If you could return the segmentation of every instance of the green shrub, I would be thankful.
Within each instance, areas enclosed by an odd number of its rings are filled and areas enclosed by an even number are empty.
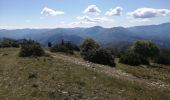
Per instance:
[[[148,59],[138,54],[133,52],[134,51],[129,51],[121,55],[119,62],[122,63],[134,66],[137,66],[142,64],[145,65],[149,64],[149,61],[147,60]]]
[[[149,58],[154,58],[158,56],[160,52],[159,47],[154,43],[150,41],[140,40],[135,42],[134,43],[132,47],[132,50],[136,53],[144,57]]]
[[[114,59],[114,57],[113,57],[111,52],[108,50],[101,48],[98,43],[97,43],[92,39],[89,38],[85,39],[83,43],[82,43],[80,47],[81,47],[81,55],[85,60],[96,63],[106,65],[115,66]]]
[[[48,42],[48,47],[52,47],[52,43],[50,42]]]
[[[91,57],[91,61],[95,63],[106,65],[115,66],[114,58],[110,51],[106,49],[100,48],[101,49],[96,49],[98,50],[94,51]]]
[[[155,59],[155,63],[161,64],[170,65],[170,50],[168,49],[162,49],[159,56],[157,56],[159,57]]]
[[[158,57],[160,52],[160,51],[159,47],[155,44],[149,41],[139,40],[140,41],[135,41],[131,47],[130,51],[126,52],[126,53],[121,55],[120,60],[121,63],[125,63],[125,64],[137,66],[142,64],[147,65],[149,64],[150,59],[154,59]]]
[[[77,45],[73,44],[70,42],[66,42],[63,40],[62,39],[61,43],[55,45],[50,49],[52,53],[53,52],[63,52],[67,54],[74,54],[74,50],[77,51],[75,50],[79,49]]]
[[[7,48],[12,47],[19,48],[19,43],[15,40],[7,38],[3,38],[3,39],[0,43],[0,47],[3,48]]]
[[[23,57],[36,56],[43,56],[45,54],[43,49],[41,47],[39,43],[35,41],[31,40],[27,40],[29,41],[24,41],[21,45],[21,49],[19,53],[19,56]]]
[[[94,51],[95,53],[95,50],[100,48],[99,44],[92,39],[90,38],[86,38],[82,43],[80,46],[81,53],[80,51],[80,53],[82,57],[86,60],[90,60],[91,59],[91,55],[92,55]]]

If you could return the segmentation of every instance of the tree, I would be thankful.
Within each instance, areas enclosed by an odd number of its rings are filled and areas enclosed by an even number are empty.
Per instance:
[[[167,65],[170,65],[170,49],[161,49],[160,55],[154,60],[155,62],[155,63]]]
[[[94,52],[93,53],[92,60],[91,61],[95,63],[106,65],[115,66],[114,57],[109,50],[101,48],[99,49],[98,49]]]
[[[126,53],[121,55],[120,62],[123,63],[131,65],[135,65],[135,66],[143,64],[147,65],[149,64],[149,60],[152,59],[152,60],[158,57],[160,52],[160,51],[156,44],[153,43],[149,41],[139,40],[141,41],[138,41],[134,42],[132,46],[131,47],[130,51],[126,52]]]
[[[152,42],[148,41],[140,40],[141,41],[137,41],[133,44],[132,49],[134,52],[146,58],[146,59],[150,58],[154,58],[158,56],[160,52],[160,51],[157,45]]]
[[[48,42],[48,47],[52,47],[52,43],[50,42]]]
[[[80,53],[82,57],[86,60],[90,59],[92,58],[90,58],[92,54],[95,50],[100,48],[99,44],[92,39],[90,38],[86,38],[82,43],[80,46],[81,53],[80,51]]]
[[[45,53],[43,49],[42,49],[40,44],[38,42],[31,40],[26,40],[28,41],[24,41],[21,45],[21,48],[19,54],[19,56],[23,57],[36,56],[43,56]]]
[[[81,55],[85,60],[95,63],[106,65],[115,66],[114,58],[112,54],[109,50],[101,48],[98,43],[93,40],[94,39],[88,38],[86,39],[85,39],[83,43],[82,43],[80,47],[81,51]]]
[[[146,59],[142,56],[132,51],[127,51],[127,52],[121,55],[119,62],[122,63],[134,66],[137,66],[142,64],[145,65],[149,64],[148,60]]]

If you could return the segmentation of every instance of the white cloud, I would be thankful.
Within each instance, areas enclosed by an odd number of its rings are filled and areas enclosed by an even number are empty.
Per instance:
[[[88,16],[79,16],[76,18],[80,21],[89,22],[94,22],[93,19],[92,19]]]
[[[102,11],[95,5],[89,5],[84,11],[84,13],[95,13],[96,15],[100,15],[98,14]]]
[[[113,9],[112,7],[109,11],[107,11],[105,15],[110,16],[120,16],[122,12],[123,8],[119,7],[117,7]]]
[[[150,22],[152,20],[148,19],[143,19],[139,18],[141,19],[133,19],[128,21],[131,23],[139,23]]]
[[[170,14],[170,10],[168,9],[161,9],[147,8],[139,8],[135,10],[136,11],[130,12],[127,14],[130,16],[136,18],[151,18],[159,16],[168,16],[166,15]]]
[[[89,27],[98,25],[102,26],[109,25],[109,24],[114,22],[113,21],[112,19],[109,19],[105,17],[98,17],[92,18],[88,16],[78,16],[77,19],[78,20],[70,23],[66,23],[64,22],[63,24],[63,22],[59,25],[66,27]]]
[[[109,22],[113,22],[113,20],[111,19],[109,19],[105,17],[101,17],[91,18],[88,16],[78,16],[77,19],[82,22],[85,23],[102,23]]]
[[[47,7],[46,7],[42,9],[44,10],[41,11],[41,15],[42,14],[46,16],[53,16],[65,14],[64,13],[63,11],[58,11],[51,9]]]

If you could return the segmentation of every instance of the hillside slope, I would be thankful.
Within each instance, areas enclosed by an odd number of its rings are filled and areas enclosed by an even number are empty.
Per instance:
[[[34,99],[39,100],[57,100],[55,99],[63,100],[68,100],[73,99],[78,100],[82,99],[89,100],[94,100],[98,99],[103,100],[105,99],[110,100],[114,99],[118,100],[122,100],[126,99],[130,100],[134,99],[143,100],[153,99],[154,100],[168,100],[170,97],[170,92],[169,87],[158,87],[154,85],[146,85],[145,81],[149,80],[140,81],[140,79],[136,79],[137,77],[132,76],[129,74],[110,67],[104,66],[83,61],[82,59],[71,56],[61,54],[57,53],[57,54],[50,53],[51,57],[29,58],[22,58],[18,57],[18,49],[12,49],[0,49],[0,100],[9,99],[15,99],[20,100],[25,99],[30,100]]]

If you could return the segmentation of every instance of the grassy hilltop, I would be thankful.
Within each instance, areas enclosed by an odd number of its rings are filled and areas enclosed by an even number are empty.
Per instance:
[[[170,99],[170,67],[166,66],[159,66],[156,68],[148,67],[144,66],[139,68],[122,64],[117,63],[117,67],[113,68],[107,66],[90,63],[85,61],[78,56],[70,56],[59,53],[50,53],[49,51],[45,51],[51,55],[46,57],[28,58],[23,58],[18,56],[19,49],[9,48],[7,49],[0,49],[0,99],[3,100],[24,100],[22,99],[31,100],[77,100],[83,99],[98,100],[125,100],[123,99],[132,100],[166,100]]]

